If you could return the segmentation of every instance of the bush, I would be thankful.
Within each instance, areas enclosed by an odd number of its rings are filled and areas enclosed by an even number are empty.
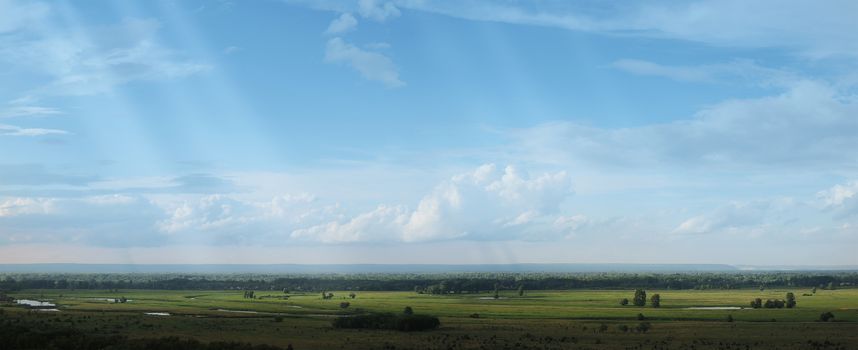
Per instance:
[[[628,298],[624,298],[620,300],[620,305],[625,306],[629,304],[629,300]]]
[[[416,331],[432,329],[436,328],[440,326],[440,322],[437,317],[425,315],[407,315],[405,314],[397,315],[389,313],[376,313],[374,314],[359,315],[351,317],[342,317],[334,319],[332,323],[334,328],[367,329],[387,329],[403,331]]]
[[[637,316],[637,320],[641,321],[646,319],[644,315],[641,313],[640,312]]]
[[[820,315],[820,321],[825,322],[827,322],[834,319],[836,317],[830,312],[825,312]]]

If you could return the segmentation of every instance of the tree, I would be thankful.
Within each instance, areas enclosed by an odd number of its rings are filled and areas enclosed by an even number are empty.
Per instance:
[[[827,288],[829,290],[835,290],[835,286],[833,282],[829,282]]]
[[[350,292],[349,295],[349,296],[351,299],[355,299],[356,298],[356,294],[354,292]]]
[[[350,303],[348,302],[341,302],[340,304],[340,308],[345,309],[349,307],[350,305]]]
[[[645,290],[637,289],[634,296],[633,303],[636,306],[642,307],[645,306],[646,302],[646,294]]]
[[[493,298],[495,299],[499,299],[499,287],[497,283],[494,284],[494,289]]]
[[[646,333],[651,327],[650,323],[646,322],[641,322],[636,328],[637,331],[641,333]]]
[[[761,308],[763,305],[762,300],[761,298],[757,298],[750,302],[751,307],[757,309],[757,308]]]
[[[734,320],[732,316],[728,314],[726,318],[726,321],[732,323]]]
[[[812,289],[812,294],[815,294],[817,292],[817,288],[815,285]]]
[[[522,297],[524,294],[524,285],[522,284],[520,284],[518,288],[518,293],[519,297]]]
[[[792,292],[788,292],[786,295],[786,307],[789,308],[794,308],[796,305],[796,299],[793,293]]]
[[[830,312],[825,312],[820,315],[820,321],[824,322],[828,322],[830,320],[834,319],[835,316]]]
[[[408,315],[413,315],[413,310],[410,306],[406,306],[403,311],[403,314]]]
[[[624,298],[620,300],[620,305],[625,306],[629,304],[629,300],[628,298]]]
[[[641,313],[640,312],[637,316],[637,320],[641,321],[646,319],[644,315]]]
[[[658,294],[653,294],[651,298],[651,301],[652,307],[656,308],[660,307],[660,295]]]

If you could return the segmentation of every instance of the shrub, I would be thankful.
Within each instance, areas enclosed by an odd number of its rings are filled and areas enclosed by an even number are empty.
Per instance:
[[[425,315],[409,315],[403,314],[399,315],[388,313],[373,313],[375,314],[358,315],[351,317],[341,317],[333,320],[332,324],[334,328],[369,329],[387,329],[403,331],[407,332],[433,329],[440,326],[440,322],[437,317]]]

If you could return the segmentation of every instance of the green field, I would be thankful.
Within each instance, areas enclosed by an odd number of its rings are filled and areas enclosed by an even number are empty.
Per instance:
[[[725,349],[730,348],[858,348],[858,289],[821,290],[812,296],[802,296],[810,290],[767,289],[760,290],[647,290],[648,295],[661,294],[661,308],[621,306],[618,300],[634,296],[631,290],[530,291],[520,298],[514,291],[502,292],[499,299],[492,298],[491,294],[431,295],[408,292],[358,292],[355,299],[348,298],[349,292],[334,291],[334,299],[323,300],[320,293],[290,293],[287,300],[280,291],[256,291],[256,299],[243,298],[244,291],[60,290],[28,290],[9,294],[18,299],[32,299],[57,303],[59,312],[37,311],[6,304],[3,308],[5,317],[20,317],[38,321],[73,325],[78,328],[96,332],[142,337],[173,335],[192,337],[205,341],[230,340],[284,346],[291,344],[297,349],[428,348],[436,349],[557,348],[625,349],[638,347],[649,348]],[[439,316],[443,325],[438,330],[410,333],[373,330],[343,330],[330,327],[332,317],[365,312],[399,312],[409,305],[417,313]],[[793,309],[749,309],[751,299],[783,299],[788,290],[796,294],[798,305]],[[646,333],[633,331],[639,325],[638,314],[643,314],[652,328]],[[818,322],[821,312],[833,312],[836,322]],[[702,310],[689,307],[732,307],[744,307],[739,310]],[[111,303],[103,298],[129,298],[128,303]],[[339,307],[343,301],[351,303],[347,310]],[[167,316],[144,315],[151,312],[171,314]],[[728,314],[735,322],[726,322]]]

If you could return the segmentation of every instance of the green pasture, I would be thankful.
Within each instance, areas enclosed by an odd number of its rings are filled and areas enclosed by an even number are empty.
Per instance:
[[[15,298],[48,301],[58,304],[59,312],[36,311],[9,304],[2,305],[2,317],[25,318],[38,324],[65,325],[101,334],[123,334],[134,337],[158,337],[168,335],[197,338],[205,341],[226,340],[285,346],[292,344],[297,349],[372,349],[379,348],[448,349],[557,349],[576,348],[603,349],[650,348],[659,343],[657,348],[714,349],[855,348],[858,343],[858,289],[820,290],[813,296],[802,296],[810,290],[792,289],[763,290],[647,290],[648,295],[661,294],[661,308],[621,306],[618,300],[633,297],[634,290],[527,291],[522,298],[513,291],[500,292],[500,299],[493,299],[491,293],[432,295],[409,292],[356,292],[356,299],[348,298],[350,291],[334,291],[333,299],[323,300],[320,293],[290,293],[287,300],[280,291],[255,291],[256,299],[244,299],[244,291],[64,290],[29,290],[12,293]],[[413,333],[376,330],[351,330],[333,329],[330,324],[332,317],[364,312],[399,312],[410,305],[416,313],[435,315],[441,317],[442,327],[438,330]],[[793,309],[749,309],[751,299],[782,299],[790,291],[796,294],[797,307]],[[641,322],[636,318],[640,312],[653,327],[646,333],[633,331]],[[720,307],[742,306],[742,310],[692,310],[687,307]],[[836,322],[818,322],[821,312],[833,312]],[[111,303],[102,299],[122,297],[129,299],[127,303]],[[146,312],[167,312],[171,316],[148,316]],[[349,308],[341,309],[340,302],[350,302]],[[735,322],[725,321],[729,314]],[[824,347],[825,341],[835,345]]]

